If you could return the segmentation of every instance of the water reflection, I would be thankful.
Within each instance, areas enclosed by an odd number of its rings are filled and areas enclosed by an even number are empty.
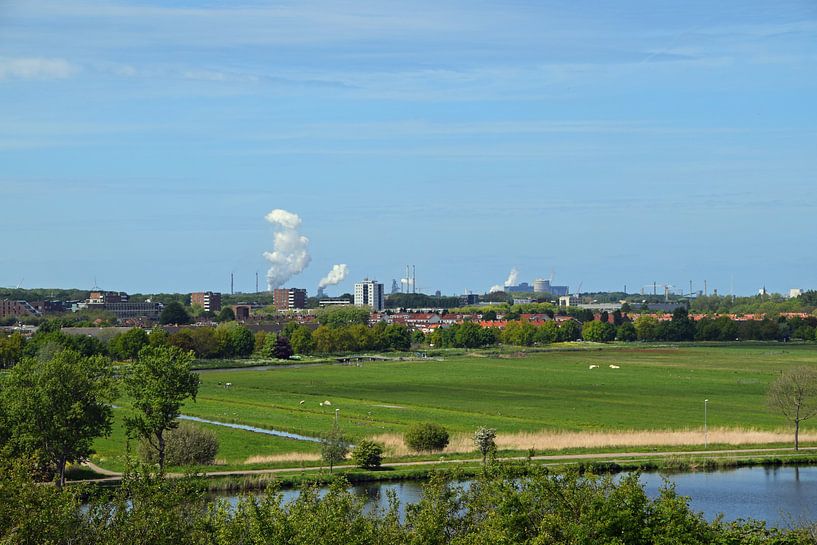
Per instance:
[[[786,527],[799,526],[817,521],[817,467],[752,467],[725,471],[671,474],[643,473],[640,479],[650,497],[657,497],[665,479],[675,484],[677,493],[690,498],[690,505],[693,510],[701,512],[711,522],[721,513],[726,521],[751,518],[765,521],[771,526]],[[391,483],[371,483],[350,487],[352,491],[365,499],[367,513],[376,510],[386,511],[389,507],[388,498],[391,490],[400,502],[399,513],[400,519],[404,520],[407,506],[418,502],[422,496],[422,483],[415,480]],[[298,497],[298,490],[284,490],[283,501],[288,502]],[[469,481],[455,483],[467,489]],[[234,504],[236,500],[235,496],[226,498]],[[325,495],[327,490],[321,488],[320,495]]]

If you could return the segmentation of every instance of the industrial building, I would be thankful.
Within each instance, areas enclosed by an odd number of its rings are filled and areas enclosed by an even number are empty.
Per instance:
[[[0,300],[0,318],[5,318],[13,316],[17,317],[28,316],[39,316],[40,312],[27,302],[22,300]]]
[[[124,292],[118,292],[92,291],[86,301],[75,306],[74,310],[90,309],[93,310],[104,310],[113,313],[118,319],[135,318],[146,318],[152,320],[158,320],[162,307],[161,303],[148,301],[142,302],[133,302],[129,300],[129,295]]]
[[[198,305],[202,307],[205,312],[217,312],[221,310],[221,293],[208,291],[206,292],[195,292],[191,294],[191,305]]]
[[[273,295],[273,301],[274,305],[277,310],[283,310],[302,309],[306,308],[306,302],[307,298],[306,289],[290,288],[279,288],[274,290]]]
[[[375,280],[369,280],[367,277],[364,281],[355,284],[354,299],[354,305],[359,306],[369,306],[375,311],[380,311],[384,309],[384,287],[382,283],[379,283]]]

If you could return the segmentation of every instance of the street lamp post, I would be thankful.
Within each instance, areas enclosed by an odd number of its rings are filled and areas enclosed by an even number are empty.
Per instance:
[[[336,408],[335,411],[335,424],[337,427],[338,422],[339,408]]]
[[[708,448],[708,437],[707,416],[707,409],[708,399],[704,399],[704,420],[705,442],[705,448]]]

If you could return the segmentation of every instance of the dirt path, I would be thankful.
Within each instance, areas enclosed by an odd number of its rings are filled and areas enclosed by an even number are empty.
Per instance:
[[[743,458],[751,457],[738,455],[776,454],[784,456],[794,456],[805,451],[817,451],[817,447],[802,447],[799,451],[789,448],[764,448],[717,450],[679,451],[645,452],[627,452],[548,455],[534,456],[532,460],[548,462],[552,465],[589,460],[600,460],[618,463],[669,457],[680,457],[699,456],[722,457],[727,456]],[[319,469],[315,467],[305,468],[299,466],[287,468],[240,470],[211,471],[200,474],[208,477],[231,476],[246,476],[300,472]],[[449,464],[464,464],[481,462],[481,458],[467,458],[469,459],[433,460],[406,462],[396,462],[383,465],[387,467],[404,467]],[[121,478],[122,474],[102,468],[87,461],[84,465],[106,477],[98,479],[88,479],[88,481],[112,481]],[[500,461],[516,461],[529,459],[526,457],[503,457]],[[337,469],[357,469],[355,465],[346,464],[333,466]],[[178,478],[185,475],[180,473],[169,473],[167,477]]]

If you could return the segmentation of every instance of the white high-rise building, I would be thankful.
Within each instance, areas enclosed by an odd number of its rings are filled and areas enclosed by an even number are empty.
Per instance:
[[[354,301],[354,305],[359,306],[370,306],[373,310],[378,311],[383,310],[384,306],[384,288],[382,283],[379,283],[375,280],[369,280],[367,277],[364,281],[355,284]]]

